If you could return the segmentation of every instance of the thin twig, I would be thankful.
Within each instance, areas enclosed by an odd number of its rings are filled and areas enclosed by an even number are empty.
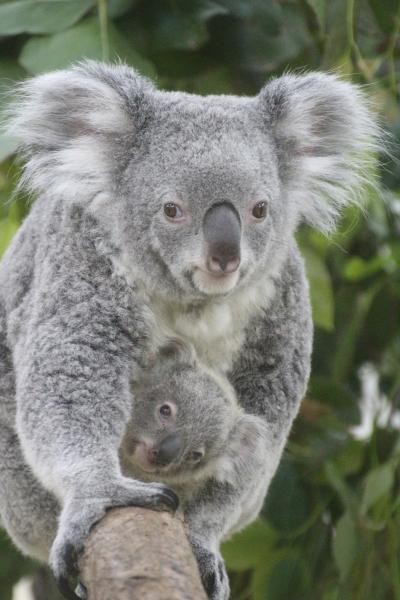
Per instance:
[[[98,6],[98,11],[100,27],[100,31],[102,52],[102,57],[103,61],[109,61],[110,57],[110,48],[108,32],[108,21],[107,0],[97,0]]]

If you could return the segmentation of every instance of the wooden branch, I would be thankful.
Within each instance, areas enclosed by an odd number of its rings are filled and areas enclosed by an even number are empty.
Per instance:
[[[192,553],[185,531],[184,525],[181,519],[166,512],[158,512],[136,507],[112,509],[96,526],[91,533],[79,564],[81,580],[88,590],[88,600],[206,600],[206,595],[201,583],[196,561]]]

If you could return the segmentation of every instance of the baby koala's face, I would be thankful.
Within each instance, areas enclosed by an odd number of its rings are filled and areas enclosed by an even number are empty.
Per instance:
[[[215,380],[195,366],[184,361],[160,357],[150,368],[146,370],[138,383],[134,385],[134,408],[131,422],[128,427],[122,447],[125,457],[132,463],[137,471],[167,480],[176,480],[183,481],[189,478],[200,477],[220,455],[225,446],[239,409],[229,396],[225,397]]]

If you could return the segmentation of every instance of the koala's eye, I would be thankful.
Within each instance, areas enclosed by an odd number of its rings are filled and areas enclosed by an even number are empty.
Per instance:
[[[179,219],[183,216],[183,212],[181,208],[176,204],[171,202],[169,202],[164,205],[164,214],[170,219]]]
[[[159,407],[159,413],[162,418],[168,418],[171,416],[172,412],[171,406],[168,404],[164,404]]]
[[[264,201],[255,204],[252,211],[252,215],[257,219],[261,219],[265,218],[267,211],[267,203]]]
[[[200,450],[196,451],[194,451],[190,453],[189,457],[191,461],[195,462],[199,462],[203,457],[204,455],[204,451]]]

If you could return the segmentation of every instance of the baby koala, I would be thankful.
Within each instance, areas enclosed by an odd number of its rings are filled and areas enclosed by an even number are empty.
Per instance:
[[[141,480],[163,482],[174,489],[180,500],[180,508],[187,526],[189,538],[209,600],[226,600],[229,596],[229,581],[219,549],[220,540],[241,529],[255,518],[261,508],[267,487],[259,482],[269,481],[271,464],[265,457],[269,449],[268,440],[271,436],[265,421],[258,417],[244,413],[228,380],[200,364],[194,353],[186,344],[174,339],[158,351],[150,360],[133,385],[134,402],[132,416],[120,449],[121,466],[124,474]]]
[[[132,386],[135,399],[133,413],[121,447],[121,461],[124,473],[142,480],[160,481],[173,486],[180,496],[189,494],[202,481],[211,477],[221,481],[230,481],[237,476],[237,470],[244,460],[251,458],[257,461],[256,450],[260,437],[265,430],[265,424],[261,419],[244,413],[238,404],[234,391],[227,379],[199,363],[193,350],[178,339],[172,339],[153,356]]]

